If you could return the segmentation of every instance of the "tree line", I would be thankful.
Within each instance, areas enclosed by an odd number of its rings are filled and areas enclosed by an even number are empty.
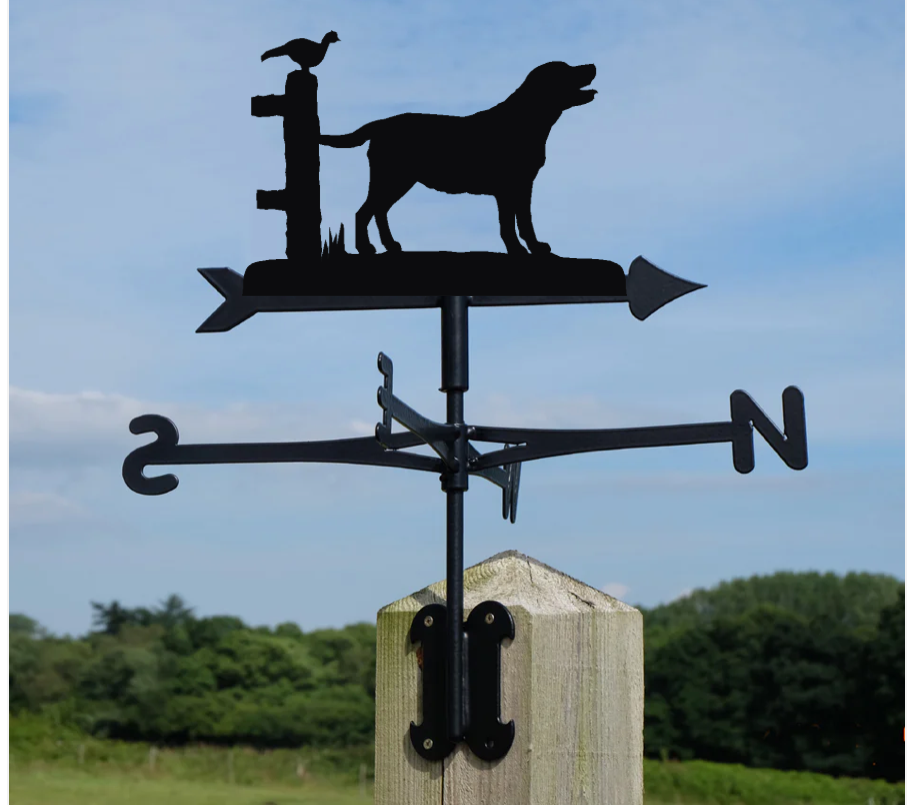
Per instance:
[[[643,608],[645,639],[645,756],[673,760],[699,759],[759,767],[900,780],[904,778],[902,730],[904,717],[904,584],[889,576],[866,574],[781,573],[724,583],[656,608]],[[263,748],[356,746],[374,738],[375,626],[365,623],[304,633],[294,622],[273,627],[252,627],[232,616],[199,617],[175,594],[152,608],[93,603],[93,629],[81,638],[51,636],[27,615],[10,614],[10,713],[37,712],[98,736],[178,745],[193,742],[249,745]]]
[[[722,584],[712,591],[699,591],[684,600],[644,613],[646,686],[645,749],[648,757],[696,759],[786,770],[807,770],[839,776],[862,776],[898,781],[904,778],[904,584],[888,576],[780,573]]]

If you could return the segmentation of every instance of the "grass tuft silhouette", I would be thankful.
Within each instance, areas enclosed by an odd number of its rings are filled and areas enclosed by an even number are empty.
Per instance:
[[[339,234],[335,237],[330,229],[328,231],[328,240],[324,241],[322,253],[322,261],[335,258],[346,253],[344,242],[344,225],[341,223]]]

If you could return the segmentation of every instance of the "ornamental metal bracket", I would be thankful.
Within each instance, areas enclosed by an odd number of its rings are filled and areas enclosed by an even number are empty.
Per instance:
[[[467,670],[466,681],[469,686],[465,691],[465,741],[477,757],[486,760],[496,760],[506,755],[514,739],[514,721],[501,721],[501,640],[514,638],[514,621],[508,609],[496,601],[485,601],[474,608],[462,626],[462,639]],[[427,760],[442,760],[454,750],[456,743],[448,737],[447,709],[445,693],[447,680],[446,663],[447,652],[446,607],[437,603],[424,606],[414,617],[410,632],[411,642],[421,644],[418,654],[422,670],[422,701],[423,719],[420,725],[410,722],[411,742],[418,753]]]

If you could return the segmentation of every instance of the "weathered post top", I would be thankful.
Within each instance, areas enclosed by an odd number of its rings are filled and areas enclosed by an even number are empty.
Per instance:
[[[505,640],[501,653],[502,671],[501,720],[515,722],[515,750],[492,762],[478,758],[466,744],[441,760],[426,760],[415,752],[407,725],[423,720],[422,650],[406,636],[417,613],[445,599],[446,583],[441,580],[379,610],[377,640],[375,805],[385,805],[636,805],[642,802],[643,724],[643,665],[642,616],[638,610],[518,551],[506,551],[466,570],[463,575],[465,615],[493,600],[507,607],[518,627],[513,640]]]

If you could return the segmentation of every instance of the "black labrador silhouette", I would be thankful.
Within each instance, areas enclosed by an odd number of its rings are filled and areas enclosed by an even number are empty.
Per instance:
[[[370,181],[367,199],[356,214],[355,240],[358,253],[376,252],[368,237],[368,224],[374,215],[384,248],[389,252],[401,252],[401,247],[391,234],[387,217],[389,209],[418,182],[429,188],[451,194],[466,193],[496,197],[501,235],[509,255],[528,254],[517,237],[514,224],[533,255],[550,253],[550,245],[536,239],[531,217],[532,184],[546,159],[545,145],[551,129],[565,110],[592,102],[597,90],[584,88],[596,78],[595,65],[571,66],[563,62],[549,62],[534,69],[518,89],[504,101],[487,110],[463,117],[431,114],[407,113],[369,123],[348,135],[320,135],[319,144],[348,149],[369,142]]]

